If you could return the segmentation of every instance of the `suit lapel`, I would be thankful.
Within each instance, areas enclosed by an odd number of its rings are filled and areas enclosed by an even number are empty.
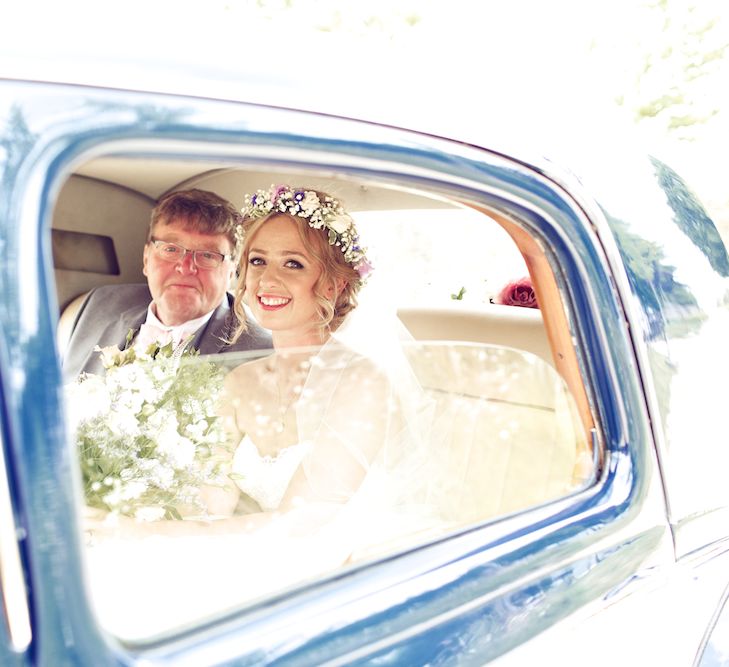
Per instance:
[[[207,324],[199,330],[193,342],[193,346],[202,354],[218,354],[226,345],[226,340],[233,332],[229,331],[231,310],[227,297],[214,311]]]
[[[127,336],[131,329],[136,334],[145,319],[147,310],[147,304],[142,309],[135,307],[121,313],[118,319],[110,323],[99,338],[99,346],[103,347],[107,346],[116,345],[121,349],[125,349]]]
[[[147,304],[140,308],[139,306],[133,307],[121,313],[119,317],[109,322],[98,337],[96,345],[102,348],[112,346],[116,346],[124,350],[127,335],[130,329],[137,331],[146,317]],[[95,349],[95,343],[90,343],[89,351],[80,370],[98,374],[103,372],[103,368],[99,354]]]

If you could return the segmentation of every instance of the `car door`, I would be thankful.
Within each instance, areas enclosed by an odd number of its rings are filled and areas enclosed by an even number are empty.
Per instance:
[[[3,250],[3,389],[7,417],[16,426],[6,434],[7,469],[27,585],[31,636],[17,654],[37,664],[326,664],[426,664],[487,663],[549,633],[588,610],[594,616],[618,597],[637,602],[636,583],[670,571],[675,557],[646,399],[629,330],[622,290],[626,277],[617,254],[594,231],[605,223],[577,182],[557,182],[525,163],[477,147],[397,129],[296,111],[229,102],[55,85],[4,81],[2,236]],[[297,174],[343,180],[355,186],[410,191],[480,213],[507,232],[535,279],[551,353],[549,372],[566,387],[584,446],[575,485],[489,514],[477,510],[438,535],[396,544],[377,554],[256,597],[208,610],[203,617],[174,618],[151,637],[126,637],[101,623],[100,606],[113,606],[114,598],[99,598],[84,540],[80,472],[69,432],[55,336],[58,306],[50,242],[56,200],[75,168],[97,157],[212,161],[247,170],[295,170]],[[695,651],[700,633],[695,627],[665,643],[663,651]],[[180,568],[180,585],[200,596],[206,586],[195,568]],[[126,615],[131,620],[155,600],[153,591]],[[577,646],[560,652],[566,664],[578,660]],[[428,243],[438,245],[438,235],[428,231]],[[114,551],[116,562],[125,563],[124,552]]]

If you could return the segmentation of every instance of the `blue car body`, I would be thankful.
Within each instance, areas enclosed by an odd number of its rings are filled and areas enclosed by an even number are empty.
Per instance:
[[[729,580],[729,485],[725,483],[727,442],[721,384],[729,368],[725,342],[729,336],[729,257],[715,226],[681,179],[662,162],[604,147],[568,163],[508,150],[505,144],[384,125],[373,119],[264,105],[269,99],[238,87],[228,100],[149,92],[43,82],[0,78],[0,388],[5,482],[2,578],[5,623],[0,625],[0,663],[10,665],[194,664],[285,665],[364,664],[370,665],[571,664],[720,664],[728,658],[712,629],[728,622],[722,609]],[[61,373],[54,340],[58,309],[49,236],[51,212],[62,180],[83,157],[102,152],[196,153],[198,144],[254,162],[335,169],[353,177],[369,177],[500,210],[521,219],[558,267],[557,280],[570,305],[570,318],[599,430],[598,475],[579,492],[546,505],[461,530],[417,548],[353,568],[148,646],[128,646],[109,637],[98,625],[86,588],[77,506],[78,473],[65,430]]]

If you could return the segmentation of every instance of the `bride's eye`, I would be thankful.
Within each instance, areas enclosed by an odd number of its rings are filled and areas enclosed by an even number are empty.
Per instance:
[[[264,260],[262,258],[258,257],[249,257],[248,263],[252,266],[261,266],[265,264]]]
[[[304,265],[298,261],[296,260],[291,259],[287,261],[286,260],[285,266],[288,268],[299,269],[303,269]]]

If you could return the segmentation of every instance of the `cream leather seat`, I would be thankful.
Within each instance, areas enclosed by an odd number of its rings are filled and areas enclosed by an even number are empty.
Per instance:
[[[416,340],[477,342],[501,345],[529,351],[551,364],[553,358],[540,310],[535,309],[498,305],[482,305],[476,308],[467,308],[459,303],[445,304],[434,307],[403,307],[397,310],[400,319]]]
[[[84,292],[73,299],[62,311],[59,317],[57,328],[56,337],[57,349],[62,359],[79,313],[90,292]]]
[[[435,426],[431,435],[438,444],[433,450],[440,459],[438,467],[440,482],[449,486],[448,490],[438,489],[438,496],[448,499],[449,507],[443,508],[447,516],[458,523],[476,521],[541,504],[567,494],[582,483],[573,476],[581,452],[585,450],[585,435],[573,400],[566,385],[554,368],[533,354],[505,347],[475,344],[423,343],[417,342],[408,351],[408,356],[422,386],[435,402]]]

